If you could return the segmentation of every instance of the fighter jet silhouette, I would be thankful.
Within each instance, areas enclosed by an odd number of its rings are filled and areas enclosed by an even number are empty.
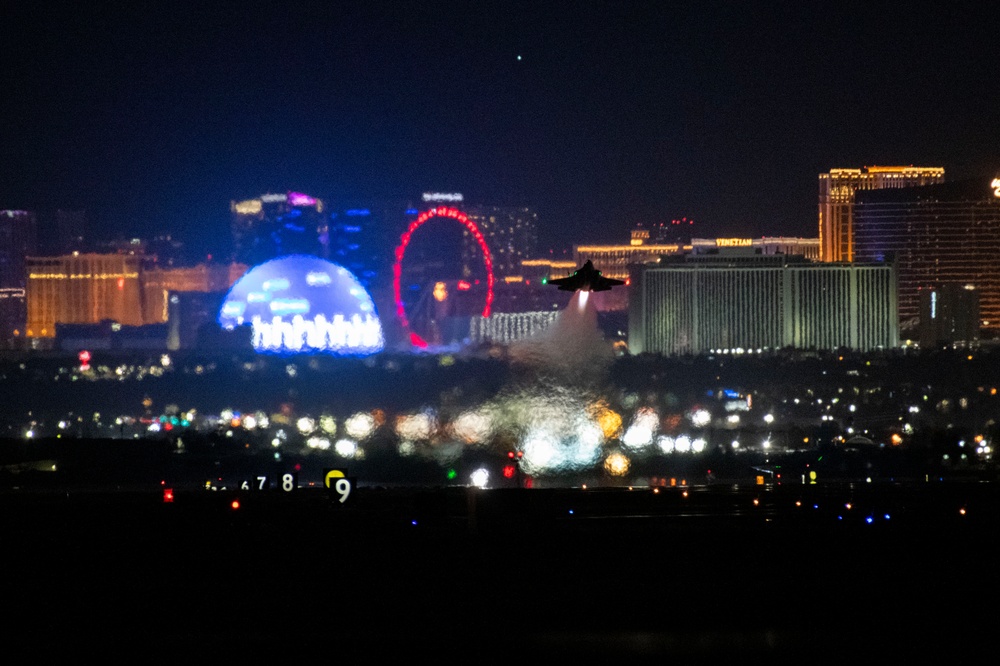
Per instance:
[[[604,291],[609,290],[613,287],[626,284],[624,281],[603,277],[600,271],[594,268],[591,261],[587,260],[585,264],[568,277],[548,280],[548,284],[557,285],[560,290],[569,291]]]

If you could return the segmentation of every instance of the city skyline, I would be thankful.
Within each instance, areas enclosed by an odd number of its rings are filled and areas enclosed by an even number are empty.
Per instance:
[[[375,0],[164,3],[42,3],[0,4],[0,528],[4,532],[6,652],[29,664],[90,653],[164,658],[325,655],[336,660],[534,661],[823,662],[982,660],[995,641],[976,605],[997,587],[988,554],[1000,519],[1000,158],[995,145],[1000,99],[992,68],[1000,25],[988,3],[919,5],[617,1]]]
[[[288,8],[264,5],[239,13],[213,2],[181,14],[164,7],[4,8],[2,51],[7,96],[0,148],[0,208],[82,208],[103,231],[126,234],[149,228],[205,244],[226,231],[229,202],[271,191],[302,191],[339,200],[417,197],[424,190],[464,191],[468,200],[490,205],[531,205],[539,211],[541,247],[570,244],[562,229],[584,242],[608,242],[623,238],[634,225],[685,216],[698,220],[700,236],[815,235],[816,174],[841,166],[928,163],[945,167],[949,179],[993,174],[1000,165],[988,142],[1000,107],[981,65],[990,61],[995,21],[968,8],[935,8],[916,14],[843,11],[835,17],[801,8],[565,5],[425,3],[327,6],[306,2]]]

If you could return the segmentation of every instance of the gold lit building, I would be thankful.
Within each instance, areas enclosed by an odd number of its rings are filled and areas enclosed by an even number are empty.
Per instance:
[[[691,246],[694,252],[702,254],[724,248],[752,248],[755,253],[762,255],[793,255],[802,256],[810,260],[819,260],[819,238],[771,237],[760,237],[758,238],[714,238],[710,239],[694,238],[691,242]]]
[[[144,272],[142,277],[143,293],[143,319],[145,324],[164,323],[168,321],[168,306],[169,292],[196,292],[205,293],[227,291],[247,270],[247,265],[234,263],[227,265],[208,265],[202,264],[194,267],[150,270]]]
[[[27,338],[53,338],[56,334],[56,324],[95,324],[108,320],[127,326],[167,323],[169,292],[216,292],[228,290],[247,270],[246,265],[238,264],[143,271],[141,267],[142,256],[125,254],[78,254],[54,257],[30,257],[26,259],[27,273],[26,299],[27,303]]]
[[[80,324],[95,324],[105,320],[112,320],[120,324],[137,326],[144,324],[140,283],[140,257],[133,255],[78,254],[58,257],[30,257],[26,259],[27,277],[26,289],[27,311],[27,336],[37,338],[55,337],[55,323]]]
[[[571,260],[545,259],[530,259],[521,261],[521,272],[524,278],[541,282],[544,278],[553,277],[551,278],[565,277],[571,274],[578,266]]]
[[[627,245],[582,245],[574,247],[574,260],[579,267],[587,260],[591,260],[594,267],[600,271],[604,277],[620,280],[627,280],[629,276],[629,266],[633,264],[657,263],[662,255],[670,255],[679,253],[691,247],[677,244],[646,244],[638,245],[631,244]]]
[[[819,240],[814,238],[769,237],[751,238],[692,238],[690,244],[648,244],[643,230],[633,231],[630,245],[581,245],[574,248],[575,268],[589,259],[602,275],[613,279],[628,280],[630,266],[638,264],[654,264],[660,262],[662,257],[692,252],[702,254],[724,248],[747,248],[755,254],[764,255],[784,254],[801,256],[811,260],[819,259]]]
[[[862,190],[893,189],[936,184],[944,182],[944,167],[921,167],[907,166],[879,167],[873,166],[859,169],[839,168],[819,174],[819,196],[818,213],[820,248],[820,260],[830,262],[853,261],[855,244],[854,221],[855,191]]]

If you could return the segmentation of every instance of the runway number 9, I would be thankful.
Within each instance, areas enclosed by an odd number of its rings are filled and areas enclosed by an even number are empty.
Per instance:
[[[351,493],[352,487],[351,481],[347,478],[340,478],[335,481],[334,488],[335,492],[339,495],[339,502],[343,504],[346,502]]]

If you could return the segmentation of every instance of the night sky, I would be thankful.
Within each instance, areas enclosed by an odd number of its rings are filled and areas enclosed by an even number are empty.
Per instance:
[[[0,208],[84,208],[103,234],[171,232],[193,244],[228,235],[228,202],[271,191],[298,190],[334,200],[415,199],[425,190],[462,191],[470,202],[534,206],[540,214],[542,243],[623,242],[635,223],[693,217],[699,235],[816,235],[817,174],[833,167],[892,163],[944,166],[950,179],[995,174],[1000,170],[1000,23],[986,4],[904,3],[888,12],[845,3],[761,3],[496,2],[371,2],[43,3],[5,2],[0,10]]]

